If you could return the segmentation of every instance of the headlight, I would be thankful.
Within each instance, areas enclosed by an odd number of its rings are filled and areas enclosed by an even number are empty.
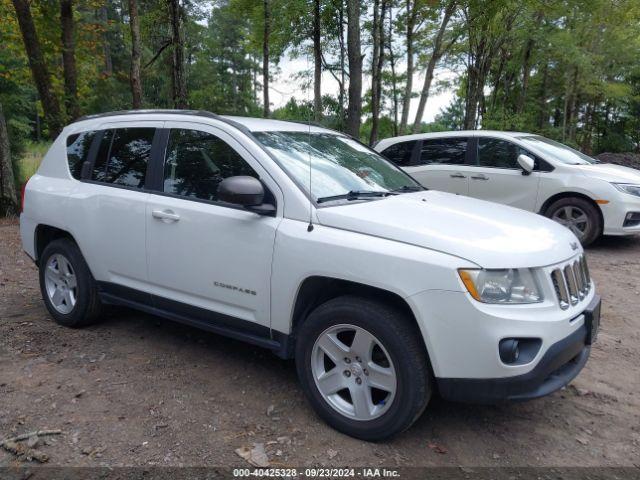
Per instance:
[[[612,183],[613,186],[621,192],[640,197],[640,185],[634,184],[616,183]]]
[[[493,304],[518,304],[537,303],[542,301],[542,294],[531,269],[524,268],[522,269],[460,269],[459,274],[468,291],[477,301]]]

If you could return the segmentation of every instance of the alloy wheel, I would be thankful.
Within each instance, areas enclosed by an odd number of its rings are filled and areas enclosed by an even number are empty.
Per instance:
[[[77,279],[73,268],[67,258],[61,254],[54,254],[48,259],[44,273],[46,292],[50,302],[57,311],[62,314],[69,314],[75,306],[77,301]]]
[[[311,359],[311,367],[316,386],[323,398],[334,410],[353,420],[366,421],[381,417],[390,407],[397,391],[397,378],[396,371],[390,356],[380,341],[370,332],[360,327],[347,324],[341,324],[330,327],[319,336],[313,347]]]
[[[564,206],[559,209],[552,215],[551,219],[569,228],[581,241],[584,237],[589,227],[589,219],[586,213],[581,208],[574,206]]]

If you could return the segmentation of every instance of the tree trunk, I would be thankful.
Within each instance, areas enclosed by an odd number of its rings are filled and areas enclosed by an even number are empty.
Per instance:
[[[414,61],[414,49],[413,47],[415,22],[417,13],[417,0],[412,3],[408,0],[406,1],[407,14],[406,35],[407,57],[406,80],[401,120],[399,130],[402,135],[405,131],[407,126],[412,93],[413,83]]]
[[[14,174],[10,151],[10,147],[6,122],[3,111],[2,104],[0,104],[0,216],[18,212],[18,199],[16,194]]]
[[[548,121],[549,117],[548,111],[546,103],[547,98],[548,78],[548,63],[546,60],[542,71],[542,81],[540,86],[540,90],[538,96],[538,128],[542,130]]]
[[[70,120],[74,120],[80,116],[80,111],[77,93],[77,73],[75,57],[75,50],[73,8],[73,0],[60,0],[60,10],[61,30],[63,69],[65,97],[65,105],[67,116]]]
[[[387,46],[389,58],[389,63],[391,72],[392,92],[392,105],[394,122],[393,120],[393,132],[394,136],[398,136],[399,133],[398,128],[399,105],[398,94],[396,70],[396,61],[392,43],[393,37],[393,12],[391,8],[388,9],[389,14],[389,18],[387,40]]]
[[[184,37],[182,29],[182,10],[180,4],[180,0],[170,0],[172,40],[173,51],[172,60],[172,73],[173,99],[174,107],[178,109],[184,109],[188,107],[186,88],[186,81],[184,69]]]
[[[62,118],[59,103],[52,91],[51,80],[41,49],[40,44],[32,17],[28,0],[12,0],[17,16],[32,74],[43,108],[45,116],[49,129],[49,137],[54,138],[58,135],[62,128]]]
[[[347,0],[347,50],[349,69],[349,86],[348,93],[349,101],[347,113],[347,117],[346,132],[355,138],[359,138],[361,120],[362,102],[362,60],[360,34],[360,0]]]
[[[131,58],[130,81],[132,96],[132,109],[140,109],[142,105],[141,67],[141,48],[140,27],[137,0],[128,0],[129,6],[130,27],[132,43]]]
[[[447,27],[456,5],[456,0],[450,0],[445,9],[443,19],[434,40],[433,53],[429,60],[425,74],[425,78],[421,93],[417,111],[412,130],[414,134],[419,132],[430,90],[431,85],[434,75],[435,66],[444,53],[442,43]]]
[[[321,37],[320,10],[320,0],[314,0],[313,35],[314,67],[314,118],[316,121],[320,121],[322,117],[322,98],[321,87],[322,65]]]
[[[378,87],[379,77],[379,57],[383,51],[380,47],[380,34],[379,25],[383,23],[379,12],[380,6],[380,0],[374,0],[373,11],[372,36],[373,51],[372,56],[372,76],[371,99],[372,122],[369,141],[369,145],[372,145],[376,142],[378,133],[379,113]]]
[[[264,12],[263,46],[263,117],[268,118],[270,113],[269,90],[269,47],[270,25],[270,13],[269,0],[263,0]]]
[[[345,62],[344,22],[344,0],[340,0],[339,17],[339,35],[338,40],[340,48],[340,79],[339,92],[340,114],[340,122],[341,130],[345,130],[345,111],[344,107],[345,101],[346,67]]]
[[[523,112],[524,110],[527,92],[530,76],[531,67],[530,63],[532,51],[534,46],[534,41],[531,37],[527,41],[524,54],[523,65],[523,70],[522,87],[518,101],[516,112],[519,114]]]
[[[109,26],[108,19],[108,11],[106,6],[101,6],[97,11],[97,16],[104,30],[102,36],[102,40],[104,56],[104,65],[103,74],[107,76],[111,76],[113,72],[113,65],[110,44],[108,36],[108,30]]]

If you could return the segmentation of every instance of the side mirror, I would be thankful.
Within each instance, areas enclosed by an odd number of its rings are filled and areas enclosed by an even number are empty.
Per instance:
[[[535,164],[535,160],[528,156],[529,155],[520,154],[517,159],[518,164],[522,169],[524,175],[528,175],[534,170]]]
[[[233,176],[225,179],[218,185],[217,192],[218,200],[232,204],[241,206],[260,214],[267,215],[273,215],[276,208],[272,205],[264,205],[265,190],[263,184],[256,178],[249,176]]]

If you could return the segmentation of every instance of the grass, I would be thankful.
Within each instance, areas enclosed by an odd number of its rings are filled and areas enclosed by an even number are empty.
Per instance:
[[[21,185],[29,179],[37,170],[43,158],[52,143],[48,142],[29,142],[26,146],[24,154],[19,160],[19,172],[17,172],[19,179],[19,184]]]

